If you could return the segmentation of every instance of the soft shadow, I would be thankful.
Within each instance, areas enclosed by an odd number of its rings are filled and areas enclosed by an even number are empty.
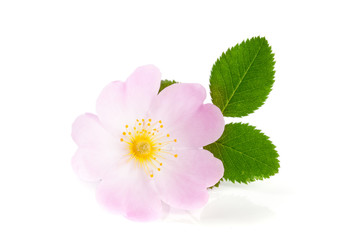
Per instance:
[[[266,194],[279,196],[284,195],[282,196],[290,195],[294,194],[293,188],[290,186],[283,183],[278,184],[274,183],[270,184],[267,182],[263,181],[253,182],[250,184],[241,184],[235,185],[234,183],[227,181],[222,181],[221,184],[221,189],[227,191],[232,191],[232,192],[240,190],[244,190],[253,192],[257,192],[261,194]]]
[[[265,220],[275,215],[269,208],[262,206],[257,205],[248,200],[246,197],[240,196],[229,195],[225,195],[213,200],[214,201],[209,202],[200,215],[200,224],[222,224],[227,225],[250,224],[257,223]]]

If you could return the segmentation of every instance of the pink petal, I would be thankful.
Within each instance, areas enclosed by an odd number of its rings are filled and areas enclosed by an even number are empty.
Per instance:
[[[205,188],[210,187],[214,185],[222,178],[224,173],[224,169],[222,161],[214,157],[212,153],[206,150],[202,149],[195,149],[191,150],[189,149],[187,150],[177,151],[175,152],[178,156],[175,161],[171,161],[170,166],[175,171],[184,175],[186,175],[190,178],[195,182],[201,184],[201,186]]]
[[[208,199],[207,187],[213,186],[215,184],[222,178],[224,171],[222,162],[216,158],[209,152],[202,149],[190,150],[177,151],[178,158],[165,160],[164,161],[163,169],[156,179],[156,187],[161,199],[166,203],[173,207],[189,210],[199,208],[205,205]]]
[[[78,117],[73,124],[72,131],[73,140],[78,144],[79,148],[72,160],[72,165],[74,170],[78,175],[81,178],[85,180],[94,181],[98,180],[115,164],[121,161],[125,151],[117,139],[112,136],[104,129],[96,116],[90,113],[86,113]]]
[[[154,220],[159,218],[161,214],[162,206],[161,202],[156,193],[152,184],[153,182],[144,174],[143,169],[125,166],[127,165],[126,163],[114,171],[99,184],[97,191],[97,197],[100,203],[101,203],[109,210],[123,215],[131,220],[144,221]]]
[[[127,122],[132,121],[132,116],[127,114],[126,97],[126,84],[122,82],[118,81],[114,81],[105,87],[98,98],[96,105],[96,111],[101,121],[108,130],[119,137],[123,128]]]
[[[84,114],[79,116],[74,122],[72,126],[72,137],[75,142],[79,147],[92,148],[92,149],[105,150],[109,151],[110,150],[120,148],[120,143],[118,139],[110,135],[108,131],[104,129],[97,116],[93,114],[89,113]]]
[[[151,104],[153,100],[157,95],[160,87],[161,79],[161,74],[158,68],[152,65],[147,65],[142,67],[137,68],[133,74],[128,78],[126,83],[127,87],[126,95],[129,107],[130,105],[129,111],[138,118],[144,117],[148,111]]]
[[[172,135],[172,137],[177,139],[177,143],[173,145],[175,148],[188,147],[202,147],[214,142],[221,137],[224,130],[225,122],[222,114],[219,108],[212,104],[204,104],[199,107],[196,112],[192,114],[187,119],[183,121],[178,123],[170,132]]]
[[[180,84],[174,84],[164,89],[154,101],[150,109],[151,117],[157,120],[162,120],[165,129],[173,138],[177,139],[177,144],[174,144],[175,147],[201,147],[209,144],[217,140],[222,134],[225,124],[223,116],[220,110],[214,104],[202,104],[206,96],[205,88],[198,84]]]
[[[90,149],[84,148],[79,148],[75,154],[72,159],[72,166],[78,177],[86,181],[98,181],[102,179],[117,163],[121,162],[121,156],[113,155],[113,156],[104,151],[98,151]]]
[[[178,123],[188,119],[191,115],[195,113],[198,108],[204,101],[206,96],[206,92],[204,88],[199,84],[194,84],[182,83],[180,84],[174,84],[164,89],[154,100],[151,106],[150,111],[151,117],[157,120],[161,120],[166,128],[170,129],[178,124]]]
[[[153,99],[157,94],[160,86],[161,78],[161,73],[155,66],[147,65],[138,68],[135,70],[125,83],[117,81],[111,83],[103,90],[98,99],[96,109],[100,119],[105,126],[107,128],[119,135],[120,135],[123,129],[126,124],[133,124],[136,118],[143,118],[146,114]]]

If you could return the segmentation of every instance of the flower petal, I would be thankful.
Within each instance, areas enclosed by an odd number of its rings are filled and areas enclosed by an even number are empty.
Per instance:
[[[148,111],[151,104],[153,100],[157,95],[160,87],[161,79],[161,74],[158,68],[152,65],[148,65],[137,68],[131,76],[127,79],[126,83],[127,89],[126,93],[128,102],[130,107],[127,109],[138,118],[144,117]]]
[[[161,73],[155,66],[147,65],[138,68],[135,70],[125,83],[118,81],[113,82],[104,88],[97,101],[96,110],[102,123],[109,129],[119,135],[120,135],[123,128],[126,124],[132,124],[136,118],[141,118],[145,116],[153,99],[157,94],[160,86],[161,78]]]
[[[90,113],[86,113],[79,116],[74,122],[72,126],[72,137],[75,142],[79,147],[83,147],[88,148],[100,150],[105,150],[109,151],[109,150],[121,148],[119,141],[107,132],[102,125],[96,115]]]
[[[73,169],[80,178],[86,181],[98,181],[102,179],[116,164],[120,162],[121,156],[114,155],[110,155],[110,154],[104,151],[96,151],[92,149],[83,148],[79,148],[75,154],[72,159],[72,165]]]
[[[104,205],[108,209],[116,213],[119,213],[132,220],[143,221],[148,221],[158,219],[161,214],[162,204],[152,184],[152,183],[140,168],[129,167],[130,164],[124,164],[105,178],[99,185],[97,191],[97,195],[98,201]]]
[[[178,158],[170,160],[170,159],[164,161],[163,169],[156,179],[156,187],[160,196],[163,201],[171,206],[178,208],[190,210],[199,208],[205,205],[208,199],[207,187],[213,186],[215,184],[223,177],[224,170],[222,162],[216,158],[209,152],[202,149],[196,150],[185,150],[177,152]]]
[[[225,126],[225,122],[222,114],[219,108],[212,104],[204,104],[199,107],[196,112],[191,115],[188,119],[178,123],[170,132],[171,135],[177,139],[177,143],[174,144],[174,148],[189,147],[202,147],[214,142],[221,137]]]
[[[180,84],[174,84],[164,89],[153,102],[150,111],[152,118],[163,121],[165,130],[174,138],[177,139],[177,144],[174,144],[174,147],[201,147],[209,144],[217,140],[222,134],[225,124],[223,116],[220,110],[214,104],[202,104],[206,96],[206,91],[200,84],[190,84],[182,83]]]
[[[95,181],[100,179],[115,164],[122,161],[123,156],[126,154],[124,149],[117,139],[112,136],[104,129],[96,116],[90,113],[86,113],[78,117],[73,124],[72,133],[72,137],[79,147],[79,148],[72,159],[72,165],[74,170],[80,178],[90,181]]]
[[[192,149],[194,150],[187,149],[189,150],[176,151],[177,157],[176,161],[172,161],[170,164],[173,169],[181,174],[186,175],[190,178],[195,182],[201,184],[201,186],[205,188],[210,187],[214,185],[222,178],[224,173],[224,169],[222,161],[214,157],[212,153],[206,150],[202,149]]]
[[[96,111],[101,121],[108,130],[114,134],[118,136],[121,134],[121,130],[125,125],[128,120],[130,122],[131,116],[127,114],[126,97],[126,83],[118,81],[114,81],[106,86],[102,91],[97,101],[96,106]]]
[[[199,84],[194,84],[184,83],[178,84],[178,83],[170,86],[161,91],[159,95],[155,98],[150,108],[151,117],[157,120],[161,120],[168,129],[189,118],[198,108],[204,101],[206,96],[206,92],[204,88]]]

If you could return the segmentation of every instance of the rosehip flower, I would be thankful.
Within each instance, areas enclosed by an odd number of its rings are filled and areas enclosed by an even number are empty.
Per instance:
[[[208,199],[207,188],[214,185],[222,178],[224,172],[223,163],[202,147],[214,142],[222,135],[225,123],[221,112],[214,104],[202,104],[206,96],[206,91],[201,85],[180,83],[169,86],[158,94],[161,81],[161,75],[158,69],[151,65],[140,67],[124,82],[114,81],[104,88],[97,101],[96,108],[97,115],[86,113],[78,117],[73,124],[72,131],[73,139],[79,147],[72,160],[73,168],[80,178],[90,181],[97,181],[96,192],[99,202],[112,211],[119,213],[132,220],[146,221],[160,218],[162,211],[162,202],[176,208],[191,210],[204,206]]]

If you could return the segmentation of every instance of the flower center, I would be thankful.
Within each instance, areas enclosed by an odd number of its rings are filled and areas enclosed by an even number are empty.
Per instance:
[[[141,167],[152,179],[155,172],[160,172],[164,160],[169,160],[172,158],[177,158],[179,154],[173,154],[171,149],[169,148],[171,144],[175,144],[177,141],[177,139],[171,139],[169,133],[164,132],[164,126],[161,120],[159,121],[152,122],[152,119],[142,119],[141,121],[137,119],[133,127],[125,126],[125,130],[123,133],[123,138],[120,139],[121,142],[128,143],[129,157],[128,161],[132,161],[137,167]]]
[[[140,134],[135,134],[135,136],[130,143],[129,146],[130,153],[137,159],[142,162],[146,161],[152,157],[155,153],[155,147],[156,143],[152,142],[151,138],[146,135]]]
[[[141,141],[139,142],[138,142],[133,145],[134,147],[133,149],[135,153],[141,155],[145,155],[149,154],[151,150],[151,146],[149,142],[145,141]]]

